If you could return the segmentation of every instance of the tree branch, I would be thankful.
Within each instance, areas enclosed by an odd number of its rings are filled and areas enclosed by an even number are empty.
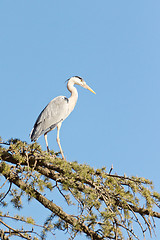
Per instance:
[[[45,158],[46,156],[40,155],[42,156],[37,156],[31,155],[28,160],[30,165],[30,167],[34,166],[35,170],[42,174],[43,175],[57,182],[64,183],[62,182],[66,182],[66,180],[63,176],[65,172],[64,171],[63,169],[59,167],[52,164],[52,166],[50,163],[46,162]],[[117,204],[121,207],[126,209],[131,210],[142,215],[150,215],[157,218],[160,218],[160,213],[159,213],[155,211],[150,211],[147,209],[134,206],[135,205],[128,204],[128,206],[122,206],[121,202],[117,201]],[[77,182],[76,183],[78,190],[83,192],[85,189],[89,189],[87,185],[92,186],[90,187],[95,188],[94,182],[87,179],[87,180],[77,176],[76,175],[75,179]],[[11,154],[5,151],[5,152],[1,154],[1,157],[3,161],[8,162],[15,164],[18,164],[18,162],[16,158]],[[113,177],[120,178],[127,180],[129,180],[131,179],[123,176],[112,175],[108,174],[109,177]],[[21,163],[21,165],[23,165],[27,166],[27,161],[25,160],[24,159]],[[81,184],[81,182],[84,182],[88,185]],[[100,198],[103,202],[103,198],[101,196]],[[52,160],[52,156],[48,156],[46,157],[50,157]],[[36,165],[35,167],[35,163],[36,161]]]
[[[91,237],[91,239],[98,240],[102,239],[98,234],[90,229],[84,224],[82,223],[72,216],[66,213],[58,206],[51,201],[49,200],[32,187],[29,185],[28,185],[21,180],[19,179],[18,174],[16,177],[15,174],[10,171],[7,172],[2,174],[9,180],[9,181],[13,183],[18,187],[24,191],[28,194],[32,196],[45,207],[49,209],[63,220],[74,227],[81,229],[86,235]],[[0,172],[4,171],[3,170],[2,164],[0,164]],[[10,169],[9,165],[8,166]]]

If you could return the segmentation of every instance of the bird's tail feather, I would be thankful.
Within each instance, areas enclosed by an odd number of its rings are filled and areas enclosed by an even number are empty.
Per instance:
[[[31,131],[30,135],[31,141],[36,141],[40,136],[41,134],[42,136],[41,130],[37,128],[33,128]]]

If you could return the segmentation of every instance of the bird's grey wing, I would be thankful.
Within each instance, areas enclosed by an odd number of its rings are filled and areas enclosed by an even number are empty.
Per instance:
[[[55,98],[42,110],[42,111],[38,117],[33,128],[31,132],[30,137],[32,141],[36,140],[39,136],[48,132],[55,128],[59,122],[63,121],[68,115],[69,107],[69,99],[63,96],[59,96]]]

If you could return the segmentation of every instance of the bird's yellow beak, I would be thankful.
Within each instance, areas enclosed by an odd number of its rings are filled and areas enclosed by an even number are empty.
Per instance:
[[[92,93],[96,94],[87,84],[83,87],[85,88],[92,92]]]

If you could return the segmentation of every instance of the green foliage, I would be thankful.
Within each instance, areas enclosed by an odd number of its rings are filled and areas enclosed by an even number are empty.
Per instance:
[[[26,223],[34,225],[35,223],[34,219],[31,217],[27,217],[26,219]]]
[[[146,225],[151,235],[154,224],[150,220],[155,217],[160,218],[160,214],[152,210],[159,207],[160,199],[160,194],[154,191],[153,183],[147,179],[133,176],[132,177],[122,176],[116,174],[112,174],[110,169],[109,174],[104,166],[102,169],[95,169],[85,164],[79,164],[76,162],[68,162],[59,158],[54,152],[48,153],[42,150],[38,143],[28,144],[17,139],[10,139],[5,145],[5,147],[0,146],[0,171],[2,183],[1,182],[0,204],[3,206],[12,203],[15,208],[20,210],[24,205],[24,199],[30,200],[34,199],[40,202],[44,206],[50,210],[51,214],[40,227],[42,233],[38,235],[42,239],[46,239],[48,233],[54,234],[55,229],[70,233],[72,240],[79,233],[84,233],[91,239],[125,239],[126,233],[129,239],[141,239],[140,233],[136,234],[135,225],[138,225],[144,238],[145,237]],[[63,210],[49,200],[49,192],[59,193],[67,204],[68,210]],[[10,217],[14,221],[24,222],[30,225],[37,226],[33,217],[11,216],[1,212],[0,215],[3,220]],[[38,239],[34,230],[30,231],[30,235],[32,235],[32,239]],[[21,237],[22,232],[20,228],[15,234]],[[74,214],[66,214],[69,209]]]
[[[18,209],[20,210],[22,207],[22,202],[21,197],[23,193],[22,191],[20,192],[16,189],[14,187],[14,189],[10,191],[10,196],[12,196],[11,201],[12,204],[13,202],[13,206]]]

